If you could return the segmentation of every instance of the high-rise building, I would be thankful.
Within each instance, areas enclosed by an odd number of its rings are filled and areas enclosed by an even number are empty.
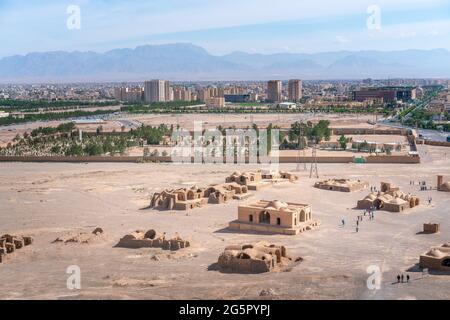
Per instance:
[[[282,82],[279,80],[272,80],[268,82],[267,95],[267,99],[268,101],[273,103],[280,102],[282,99]]]
[[[211,99],[210,91],[207,89],[202,89],[198,91],[199,100],[202,102],[206,102],[210,97]]]
[[[374,87],[362,88],[359,90],[353,92],[353,100],[355,101],[362,102],[367,100],[382,99],[385,103],[396,101],[408,101],[416,99],[416,87],[411,87],[403,86],[401,87],[390,86],[386,87]]]
[[[302,81],[297,79],[291,79],[293,80],[289,80],[288,87],[288,92],[289,100],[292,102],[297,102],[301,100],[302,98]]]
[[[225,106],[225,98],[221,97],[213,97],[215,98],[210,98],[206,99],[205,103],[207,108],[224,108]]]
[[[145,81],[144,86],[144,96],[145,102],[163,102],[170,101],[170,89],[169,82],[164,80],[153,80],[149,81]]]
[[[115,99],[119,101],[134,102],[141,102],[142,100],[142,94],[143,92],[142,87],[120,87],[118,88],[114,88],[114,95]]]

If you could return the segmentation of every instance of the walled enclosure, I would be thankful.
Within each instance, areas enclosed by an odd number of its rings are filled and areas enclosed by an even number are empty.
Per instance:
[[[320,189],[327,190],[343,192],[351,192],[358,191],[362,189],[369,187],[369,183],[364,181],[357,180],[341,179],[330,179],[328,180],[320,181],[315,184],[315,187]]]
[[[271,245],[265,242],[259,242],[255,244],[237,245],[226,247],[223,253],[219,256],[218,263],[220,270],[224,272],[245,273],[261,273],[279,271],[290,263],[292,259],[287,256],[286,249],[284,246]]]

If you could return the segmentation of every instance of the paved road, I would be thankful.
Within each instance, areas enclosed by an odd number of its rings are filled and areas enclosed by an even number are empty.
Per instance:
[[[450,133],[446,132],[441,132],[437,130],[421,129],[417,129],[412,127],[406,126],[396,123],[391,123],[385,120],[383,120],[378,122],[378,124],[395,128],[406,129],[416,129],[418,134],[423,136],[424,139],[432,141],[445,142],[447,141],[447,136],[450,136]]]

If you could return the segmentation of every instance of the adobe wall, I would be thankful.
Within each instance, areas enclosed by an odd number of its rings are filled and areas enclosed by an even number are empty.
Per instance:
[[[164,162],[171,162],[171,157],[144,157],[146,158],[135,156],[82,156],[78,157],[66,156],[0,156],[0,162],[68,162],[72,163],[93,162],[112,162],[135,163],[143,160],[147,161]]]
[[[420,157],[418,156],[398,156],[393,155],[389,156],[369,156],[365,157],[366,161],[366,163],[375,163],[380,164],[378,163],[395,164],[419,164],[420,162]]]
[[[433,141],[425,140],[425,145],[438,146],[446,147],[450,147],[450,142],[445,142]]]
[[[360,128],[331,128],[332,130],[333,135],[407,135],[410,130],[406,129],[382,129]]]
[[[143,161],[156,162],[172,162],[171,156],[165,157],[160,156],[154,157],[122,156],[83,156],[79,157],[61,156],[0,156],[0,162],[58,162],[81,163],[86,162],[131,163],[135,163]],[[394,163],[413,164],[420,163],[420,157],[400,156],[390,155],[392,156],[370,156],[366,157],[366,163]],[[323,157],[317,157],[317,163],[353,163],[353,157],[339,157],[321,156]],[[280,156],[278,162],[281,163],[311,163],[312,157],[284,156]],[[183,163],[193,163],[193,159],[188,159]],[[248,163],[248,158],[246,162]]]

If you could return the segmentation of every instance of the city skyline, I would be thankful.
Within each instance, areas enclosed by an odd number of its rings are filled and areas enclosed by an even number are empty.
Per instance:
[[[305,53],[348,50],[352,51],[365,50],[389,50],[450,48],[450,3],[441,0],[423,1],[397,1],[393,4],[385,0],[374,2],[365,0],[356,2],[346,0],[337,2],[327,0],[302,2],[287,0],[277,1],[276,7],[269,2],[250,0],[238,2],[233,0],[225,3],[217,1],[135,1],[132,6],[122,4],[118,1],[90,1],[80,0],[71,2],[47,0],[39,3],[21,2],[7,0],[0,3],[0,27],[9,31],[0,35],[0,40],[4,44],[0,50],[0,58],[18,54],[47,51],[92,51],[103,52],[119,47],[132,47],[144,44],[160,44],[180,42],[194,43],[217,55],[227,54],[236,51],[269,54],[277,52],[300,52]],[[67,9],[75,4],[80,10],[80,29],[67,29],[67,21],[73,12]],[[373,6],[379,9],[379,27],[369,28],[370,19],[375,13]]]

